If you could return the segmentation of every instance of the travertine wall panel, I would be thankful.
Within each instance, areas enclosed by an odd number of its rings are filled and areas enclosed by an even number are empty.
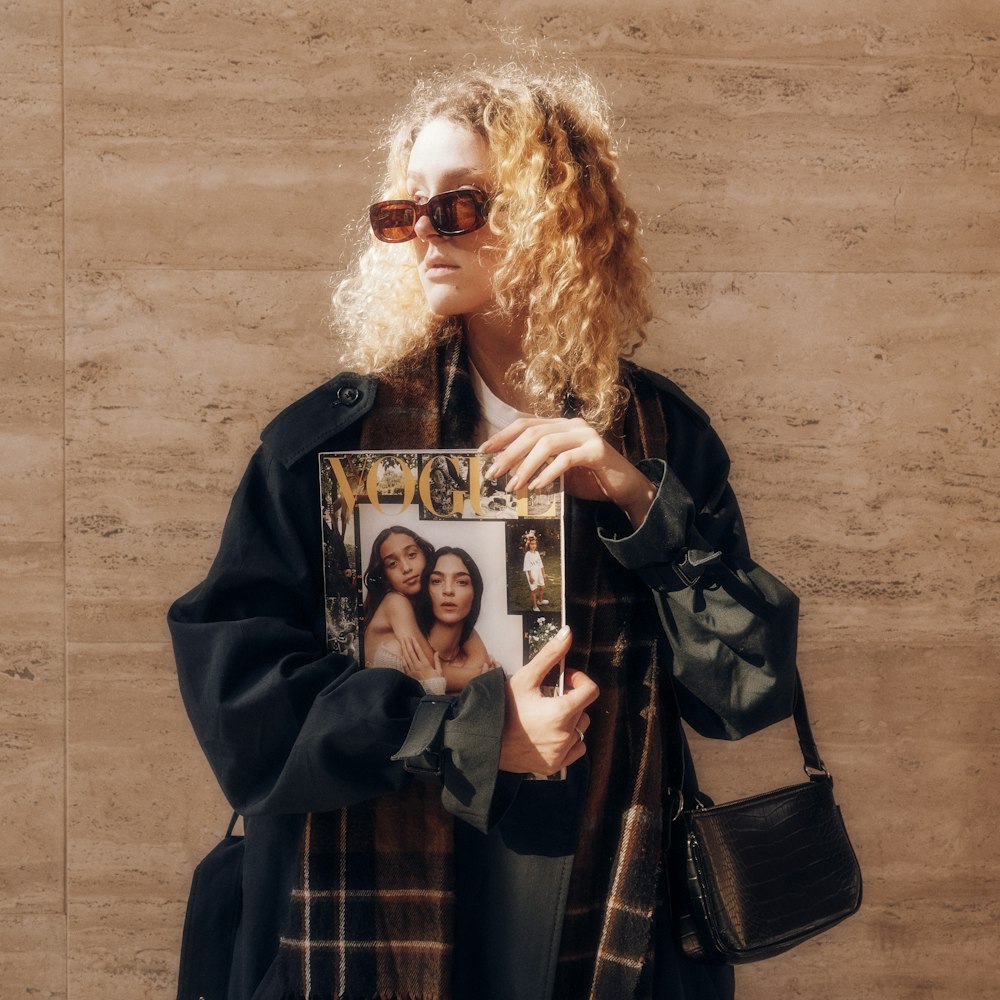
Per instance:
[[[0,164],[46,165],[58,168],[62,154],[62,138],[60,122],[62,61],[61,38],[61,4],[50,0],[4,0],[0,47]],[[0,204],[8,206],[6,196]]]
[[[335,268],[342,249],[337,238],[350,218],[344,208],[368,203],[367,195],[354,186],[346,191],[336,164],[345,152],[332,142],[230,141],[207,145],[183,144],[183,153],[161,141],[118,139],[82,140],[67,152],[74,169],[67,185],[70,221],[76,239],[68,243],[68,266],[77,269],[161,266],[230,269]],[[104,208],[112,200],[119,210],[109,215]],[[356,163],[362,154],[357,149],[350,158]]]
[[[170,995],[175,986],[178,944],[191,872],[200,857],[192,845],[220,839],[225,827],[226,807],[216,786],[204,780],[204,763],[193,735],[177,738],[186,729],[170,648],[164,643],[108,643],[71,645],[69,661],[72,680],[69,707],[73,723],[69,739],[68,902],[71,931],[69,945],[69,995],[75,997],[111,1000]]]
[[[62,914],[64,899],[64,712],[62,556],[60,543],[0,541],[0,800],[5,804],[0,813],[0,912]]]
[[[73,272],[67,286],[72,325],[67,330],[68,416],[74,431],[68,445],[68,612],[70,633],[76,641],[139,641],[165,638],[165,595],[176,596],[193,584],[214,551],[229,500],[265,421],[294,395],[308,391],[331,365],[332,346],[322,319],[328,307],[327,272],[271,274],[154,269],[123,272]]]
[[[66,1000],[65,977],[66,918],[64,913],[30,913],[14,914],[2,913],[0,917],[0,975],[5,997],[16,998],[29,997],[33,1000]]]
[[[513,51],[500,43],[512,37],[522,52],[541,41],[541,56],[548,59],[557,51],[581,52],[599,61],[607,51],[621,48],[638,55],[708,53],[738,60],[767,54],[788,61],[808,54],[848,59],[941,54],[997,55],[998,34],[992,0],[963,0],[959,8],[939,0],[915,0],[903,14],[892,0],[842,0],[824,7],[802,5],[801,0],[678,0],[667,7],[630,2],[611,13],[601,0],[579,0],[547,8],[528,0],[506,3],[501,16],[470,4],[446,3],[432,20],[422,8],[375,0],[362,12],[342,0],[320,7],[303,0],[236,10],[224,0],[193,0],[138,8],[126,0],[86,3],[76,0],[66,6],[69,28],[87,28],[87,38],[73,43],[134,47],[155,46],[179,37],[188,40],[179,46],[216,56],[220,48],[238,58],[248,55],[294,63],[349,56],[377,74],[391,71],[383,57],[419,60],[434,52],[439,62],[474,50],[504,59]]]
[[[0,995],[65,998],[66,952],[65,881],[65,698],[62,525],[63,510],[62,289],[63,217],[62,209],[61,4],[50,0],[11,0],[0,13],[0,457],[2,500],[0,507],[0,804]]]
[[[225,0],[138,4],[123,0],[13,0],[4,5],[0,50],[0,436],[5,473],[0,520],[0,793],[8,807],[0,817],[0,994],[81,998],[171,997],[183,905],[193,864],[221,834],[228,812],[182,715],[162,619],[167,602],[199,579],[212,556],[232,490],[267,418],[331,372],[336,346],[326,331],[327,277],[347,260],[344,228],[361,216],[381,170],[370,140],[418,75],[471,58],[492,62],[537,44],[542,60],[577,59],[604,85],[622,129],[625,182],[645,220],[658,312],[640,359],[672,374],[708,409],[734,458],[733,474],[756,555],[803,596],[802,661],[814,723],[866,873],[866,905],[857,919],[786,957],[739,972],[740,1000],[990,996],[1000,971],[990,947],[997,918],[998,815],[989,778],[1000,758],[996,727],[998,620],[1000,349],[996,335],[1000,225],[1000,39],[995,1],[890,0],[681,0],[668,4],[573,1],[551,7],[515,0],[499,15],[474,2],[437,5],[265,2],[237,8]],[[703,782],[719,798],[798,778],[794,737],[788,725],[733,746],[695,742]],[[66,698],[62,663],[67,640],[72,657]],[[61,542],[67,532],[65,614]],[[68,958],[63,894],[68,871]]]

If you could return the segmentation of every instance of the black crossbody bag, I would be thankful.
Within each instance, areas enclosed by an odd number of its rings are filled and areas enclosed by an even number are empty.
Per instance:
[[[797,674],[793,715],[808,781],[717,806],[696,797],[693,803],[684,800],[684,746],[676,695],[671,684],[674,718],[665,739],[668,767],[664,806],[673,817],[667,854],[672,918],[682,952],[690,959],[716,964],[739,964],[772,957],[836,925],[859,909],[862,896],[861,872],[833,794],[833,780],[822,761],[811,732],[801,681]]]

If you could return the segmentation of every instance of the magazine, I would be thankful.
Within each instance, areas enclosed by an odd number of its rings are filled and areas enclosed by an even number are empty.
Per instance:
[[[472,450],[329,452],[319,454],[328,649],[353,656],[366,668],[391,667],[419,678],[430,693],[458,693],[471,678],[493,668],[511,674],[529,660],[565,623],[563,526],[564,499],[561,480],[540,491],[506,492],[507,474],[493,481],[484,475],[492,459]],[[562,693],[562,668],[555,668],[545,680],[546,693]]]

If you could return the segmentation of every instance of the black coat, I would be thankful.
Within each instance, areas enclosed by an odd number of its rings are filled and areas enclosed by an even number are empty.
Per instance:
[[[357,448],[362,419],[375,403],[377,382],[345,372],[286,409],[267,426],[232,503],[218,554],[205,580],[174,603],[169,612],[183,698],[200,743],[228,799],[245,817],[244,915],[234,960],[230,997],[253,997],[277,951],[305,812],[331,810],[397,790],[406,777],[400,763],[389,760],[403,743],[424,691],[418,682],[394,670],[362,670],[354,659],[326,652],[321,528],[316,453]],[[649,583],[671,642],[685,718],[704,735],[736,739],[790,714],[794,667],[797,600],[780,582],[750,560],[739,510],[728,484],[729,459],[704,414],[667,379],[643,372],[664,395],[670,432],[667,456],[639,466],[659,488],[651,512],[634,533],[611,505],[598,516],[597,530],[613,556]],[[502,805],[504,825],[539,832],[538,854],[564,858],[572,853],[573,803],[552,810],[553,821],[538,825],[534,793],[497,769],[503,712],[503,679],[496,670],[468,685],[444,734],[449,751],[443,789],[444,806],[475,830],[492,830]],[[724,997],[732,987],[728,972],[692,967],[675,957],[661,926],[656,975],[673,998]],[[712,563],[733,585],[697,591],[684,583],[699,571],[699,563]],[[557,943],[562,916],[549,914]],[[574,797],[578,779],[559,794]]]

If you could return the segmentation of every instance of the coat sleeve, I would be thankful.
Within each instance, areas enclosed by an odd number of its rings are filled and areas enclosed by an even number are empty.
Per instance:
[[[738,503],[728,482],[729,460],[725,448],[707,421],[691,418],[672,426],[668,459],[647,459],[637,466],[658,488],[645,522],[633,531],[618,509],[606,504],[599,517],[599,535],[613,556],[649,584],[673,654],[673,668],[682,715],[701,735],[738,740],[792,714],[796,665],[798,599],[781,581],[751,559]]]
[[[393,669],[361,669],[353,657],[326,652],[321,535],[316,470],[305,458],[288,468],[263,445],[254,456],[232,502],[217,555],[205,580],[173,604],[168,613],[183,699],[201,745],[222,788],[234,807],[246,815],[330,810],[393,791],[408,779],[402,764],[390,759],[403,743],[425,692],[417,681]],[[489,686],[495,682],[485,674],[480,685],[468,685],[445,726],[444,743],[451,750],[445,776],[445,805],[478,825],[486,825],[496,780],[504,697]]]

